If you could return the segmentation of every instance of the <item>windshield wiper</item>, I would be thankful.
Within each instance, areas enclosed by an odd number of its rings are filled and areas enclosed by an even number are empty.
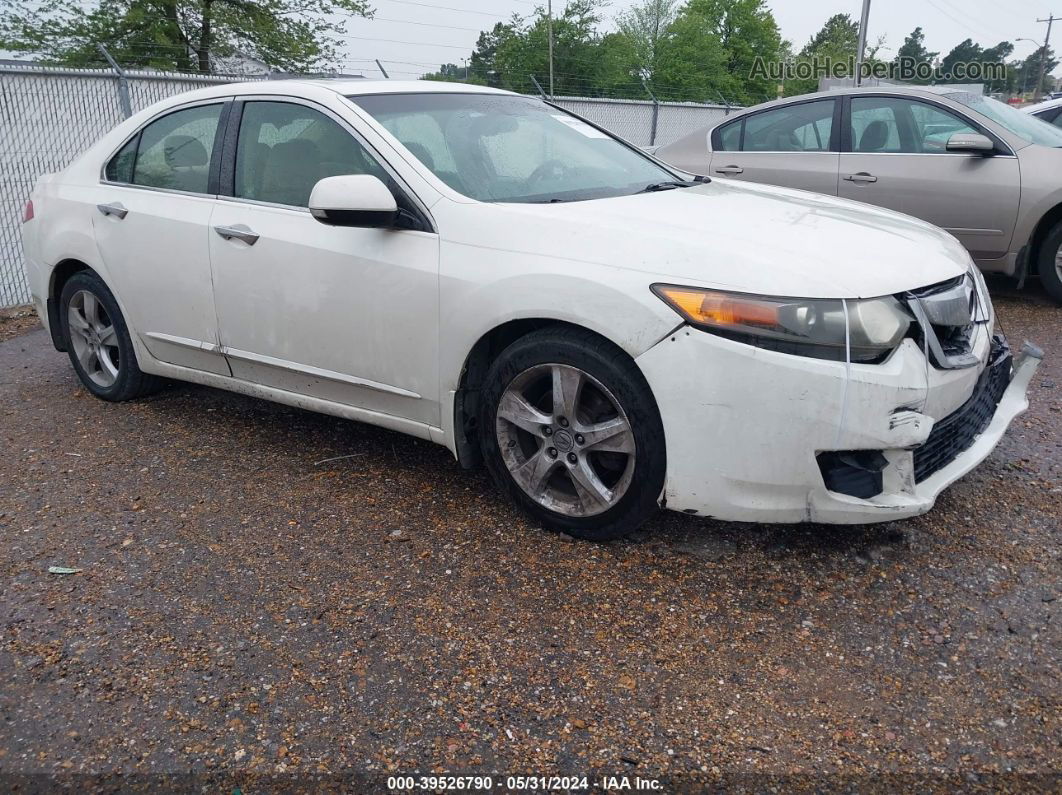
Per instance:
[[[649,184],[637,193],[655,192],[680,188],[691,187],[699,183],[695,181],[687,181],[675,180]]]

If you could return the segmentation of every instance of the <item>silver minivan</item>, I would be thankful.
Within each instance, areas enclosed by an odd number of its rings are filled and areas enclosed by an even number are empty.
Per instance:
[[[658,158],[693,173],[767,183],[840,196],[900,211],[940,226],[960,240],[983,271],[1001,273],[1021,279],[1037,273],[1050,295],[1062,304],[1062,130],[994,99],[944,86],[917,88],[889,87],[844,89],[803,95],[748,108],[655,151]]]

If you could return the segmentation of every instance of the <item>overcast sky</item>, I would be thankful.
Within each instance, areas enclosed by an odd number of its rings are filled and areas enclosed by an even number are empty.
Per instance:
[[[446,62],[460,63],[473,47],[479,32],[515,14],[530,15],[538,3],[528,0],[370,0],[376,11],[375,20],[351,20],[344,70],[379,76],[371,59],[380,58],[393,77],[413,78]],[[1015,57],[1023,57],[1037,49],[1033,43],[1016,40],[1020,37],[1042,41],[1047,26],[1036,22],[1053,11],[1047,0],[886,0],[877,0],[872,4],[868,38],[887,37],[883,56],[893,55],[907,34],[919,24],[924,30],[928,49],[945,53],[967,37],[988,48],[1005,39],[1016,43]],[[784,36],[799,49],[833,13],[848,13],[858,20],[862,0],[768,0]],[[630,0],[615,0],[605,9],[605,29],[612,29],[615,16],[632,4]],[[1055,27],[1055,42],[1062,34],[1062,25]],[[564,0],[555,0],[555,12],[563,6]]]

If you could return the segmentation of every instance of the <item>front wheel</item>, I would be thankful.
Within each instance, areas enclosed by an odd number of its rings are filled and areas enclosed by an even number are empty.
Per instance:
[[[1049,232],[1042,245],[1039,257],[1038,268],[1041,281],[1047,293],[1057,302],[1062,304],[1062,222]]]
[[[607,341],[581,329],[555,327],[534,332],[510,345],[491,366],[481,402],[480,439],[485,462],[497,484],[544,526],[582,538],[601,541],[621,537],[635,530],[655,511],[664,483],[666,463],[663,429],[655,401],[641,371],[624,352]]]

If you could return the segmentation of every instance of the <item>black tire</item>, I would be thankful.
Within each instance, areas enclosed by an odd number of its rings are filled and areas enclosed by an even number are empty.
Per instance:
[[[126,324],[114,297],[104,282],[92,271],[83,271],[75,274],[66,282],[61,293],[59,316],[62,336],[75,371],[85,388],[97,397],[107,401],[120,402],[142,397],[157,391],[165,383],[163,379],[144,373],[140,370]],[[79,357],[79,350],[84,350],[84,344],[80,339],[76,346],[71,327],[71,305],[75,298],[83,302],[83,293],[87,293],[94,297],[99,306],[101,324],[109,324],[113,329],[112,345],[108,346],[107,360],[115,365],[117,372],[113,376],[113,383],[100,383],[85,367]]]
[[[521,338],[502,351],[488,371],[480,403],[479,434],[484,461],[495,483],[521,507],[547,528],[587,540],[605,541],[622,537],[634,531],[655,513],[663,489],[666,471],[666,454],[663,428],[656,402],[643,375],[632,359],[617,346],[584,329],[558,325],[538,330]],[[498,409],[502,397],[516,378],[545,365],[560,365],[578,369],[600,384],[592,386],[593,397],[603,396],[616,402],[627,420],[635,445],[632,469],[624,468],[625,490],[613,506],[593,515],[573,515],[552,510],[533,499],[516,481],[507,466],[500,447]],[[530,439],[545,451],[550,440]],[[553,416],[552,398],[543,396],[550,406],[544,412]],[[602,393],[597,386],[604,386],[609,394]]]
[[[1059,250],[1062,245],[1062,223],[1058,223],[1048,234],[1041,245],[1038,264],[1038,272],[1042,283],[1046,291],[1057,303],[1062,304],[1062,274],[1056,260]]]

